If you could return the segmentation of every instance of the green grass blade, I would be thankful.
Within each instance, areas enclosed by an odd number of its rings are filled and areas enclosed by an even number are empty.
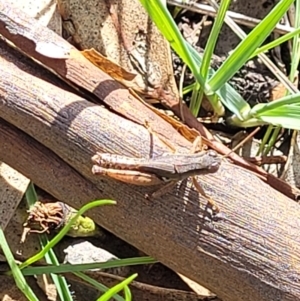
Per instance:
[[[278,46],[294,37],[298,36],[300,33],[300,26],[293,31],[286,34],[267,44],[257,49],[250,58],[250,59],[262,53]]]
[[[167,9],[161,1],[153,0],[140,0],[141,3],[166,39],[169,41],[170,45],[174,50],[189,67],[195,76],[197,81],[203,86],[205,82],[203,78],[198,71],[200,65],[197,66],[193,58],[190,54],[188,50],[187,45],[171,15]]]
[[[16,263],[12,253],[8,245],[2,228],[0,228],[0,243],[2,250],[11,269],[11,273],[14,278],[15,282],[17,286],[20,290],[26,297],[28,300],[33,301],[39,301],[38,299],[27,283],[26,280],[19,267]]]
[[[59,296],[61,300],[67,301],[71,301],[74,299],[73,298],[69,289],[69,286],[65,278],[65,277],[51,273],[50,274],[50,275],[54,283]],[[45,255],[45,259],[48,264],[53,264],[51,265],[59,266],[60,264],[55,254],[53,249],[50,249]],[[39,238],[41,242],[42,248],[45,248],[49,241],[45,234],[43,234],[39,236]]]
[[[198,71],[199,67],[202,63],[202,59],[198,52],[188,43],[184,39],[178,29],[171,16],[164,6],[159,1],[149,0],[140,0],[140,1],[147,11],[154,22],[161,32],[170,43],[171,46],[187,65],[193,73],[197,82],[204,88],[205,93],[212,104],[216,103],[213,95],[207,95],[207,92],[211,90],[209,86],[205,88],[205,82],[204,79]],[[242,113],[249,110],[251,108],[248,104],[235,89],[226,83],[224,87],[221,90],[215,91],[220,98],[223,104],[238,117],[242,120]],[[219,116],[223,114],[224,109],[221,103],[217,101],[217,107],[214,107],[215,112],[218,112]],[[209,68],[209,73],[208,77],[210,77],[216,72],[211,68]]]
[[[257,151],[256,156],[257,156],[264,153],[265,152],[264,149],[265,151],[265,146],[269,139],[273,130],[273,126],[268,126],[265,134],[261,142],[258,150]]]
[[[275,127],[277,128],[274,128],[272,135],[268,141],[268,144],[265,148],[263,154],[264,155],[266,156],[273,148],[277,140],[279,134],[281,130],[281,128],[279,127]]]
[[[130,290],[128,286],[126,286],[128,285],[124,286],[124,292],[125,300],[127,301],[131,301],[132,299],[132,295]]]
[[[258,126],[270,123],[276,126],[280,126],[285,128],[294,129],[300,129],[300,93],[297,94],[289,95],[272,102],[268,103],[262,103],[255,105],[252,109],[245,113],[243,121],[234,115],[227,119],[227,122],[234,125],[242,127],[247,127]]]
[[[231,1],[229,0],[223,0],[218,11],[215,19],[213,25],[212,29],[207,41],[206,46],[204,50],[203,60],[201,65],[200,72],[206,83],[206,81],[207,77],[209,73],[209,69],[211,60],[215,47],[218,38],[222,27],[223,25],[225,16]]]
[[[59,266],[53,265],[42,266],[36,267],[38,266],[34,266],[27,267],[22,270],[23,275],[36,275],[53,273],[57,273],[61,274],[62,273],[84,271],[94,269],[104,269],[120,267],[136,265],[147,264],[152,264],[157,262],[156,260],[150,257],[139,257],[135,258],[130,258],[124,259],[112,260],[105,262],[101,262],[82,264],[60,264]]]
[[[299,65],[300,53],[300,39],[299,35],[295,35],[293,39],[293,44],[291,58],[292,58],[290,75],[290,79],[293,83],[296,73],[297,75],[297,70]],[[296,7],[295,14],[295,24],[294,26],[299,29],[300,25],[300,8],[299,10],[300,4],[300,0],[296,0],[295,7]]]
[[[225,18],[226,12],[230,3],[230,0],[225,0],[221,2],[220,10],[219,9],[211,32],[208,39],[204,52],[202,63],[200,66],[200,74],[204,79],[205,83],[209,74],[210,64],[212,55],[214,51],[217,40]],[[190,109],[194,116],[197,116],[199,112],[201,106],[202,100],[204,93],[204,86],[199,86],[194,89],[193,93],[191,98]],[[220,110],[218,110],[219,104],[218,98],[211,97],[210,100],[215,112],[219,115],[223,115],[224,112],[220,106]]]
[[[110,289],[108,287],[100,283],[92,278],[81,272],[74,272],[73,274],[80,278],[91,285],[97,289],[101,292],[106,292]],[[124,298],[117,294],[115,294],[114,297],[115,300],[120,301],[124,301]]]
[[[252,117],[247,118],[247,120],[243,121],[237,119],[233,116],[227,119],[228,124],[233,124],[237,126],[244,127],[249,127],[258,126],[266,124],[271,124],[275,126],[278,126],[290,129],[300,130],[300,105],[288,105],[286,106],[277,107],[271,110],[266,110],[262,107],[257,114],[253,114]]]
[[[137,274],[133,274],[133,275],[129,277],[120,283],[116,285],[99,298],[98,297],[97,301],[106,301],[110,300],[113,296],[119,292],[124,289],[124,287],[128,286],[138,275]]]
[[[49,242],[45,248],[35,255],[30,258],[20,265],[20,269],[22,269],[28,266],[44,257],[46,253],[60,241],[67,233],[71,227],[74,222],[76,222],[77,218],[82,215],[88,210],[94,207],[99,206],[108,205],[112,205],[116,204],[116,202],[111,200],[97,200],[99,201],[94,201],[87,204],[82,207],[74,216],[50,242]]]
[[[195,83],[194,88],[192,92],[190,104],[189,106],[190,110],[195,117],[197,117],[200,110],[203,98],[204,92],[202,87],[197,83]]]
[[[234,50],[225,61],[218,70],[213,77],[209,80],[208,85],[213,93],[221,88],[245,63],[252,55],[257,48],[263,43],[286,12],[291,4],[293,3],[293,0],[281,0],[266,17],[262,20]]]
[[[33,205],[34,205],[34,204],[38,199],[38,197],[35,190],[34,186],[32,182],[29,183],[31,184],[29,184],[27,189],[25,193],[25,196],[29,207]]]
[[[287,107],[292,106],[299,106],[300,104],[300,93],[297,94],[289,95],[276,100],[276,101],[271,102],[267,103],[261,103],[254,106],[249,113],[252,116],[258,116],[261,114],[267,114],[267,113],[279,108]]]
[[[250,110],[250,106],[249,105],[242,97],[232,86],[227,83],[222,87],[222,88],[217,91],[216,92],[216,93],[220,98],[223,104],[233,113],[238,117],[243,120],[243,116],[242,118],[244,112],[248,112]],[[202,63],[202,59],[198,52],[189,44],[187,42],[187,47],[194,59],[197,65],[199,65]],[[215,73],[215,72],[211,67],[209,70],[209,77],[212,77]],[[210,100],[212,96],[207,95],[209,99]]]

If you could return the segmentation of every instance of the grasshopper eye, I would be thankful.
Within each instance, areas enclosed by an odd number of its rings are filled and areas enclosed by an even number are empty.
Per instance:
[[[208,150],[207,152],[210,157],[218,157],[217,151],[216,153],[214,150]]]
[[[162,180],[166,183],[170,182],[171,181],[173,180],[167,177],[161,177]]]
[[[209,165],[209,169],[212,173],[213,172],[217,171],[220,166],[221,162],[221,157],[217,154],[218,153],[212,150],[210,150],[209,149],[208,154],[211,160],[211,163]]]

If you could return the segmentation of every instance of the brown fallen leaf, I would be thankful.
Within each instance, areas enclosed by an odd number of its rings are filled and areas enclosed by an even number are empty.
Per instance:
[[[104,72],[106,73],[116,80],[120,82],[124,85],[129,88],[132,88],[136,90],[138,87],[135,82],[137,75],[126,70],[121,66],[114,62],[108,58],[103,56],[103,55],[93,48],[85,50],[81,51],[81,52],[87,59]],[[142,89],[141,91],[138,92],[142,92]]]

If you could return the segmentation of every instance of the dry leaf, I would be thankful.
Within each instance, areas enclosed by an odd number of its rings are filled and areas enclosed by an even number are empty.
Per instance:
[[[92,48],[92,49],[82,51],[82,54],[90,61],[96,66],[104,72],[106,73],[116,80],[120,82],[128,88],[135,88],[136,86],[135,79],[137,75],[138,74],[131,73],[127,71],[122,67],[100,54],[99,52]]]

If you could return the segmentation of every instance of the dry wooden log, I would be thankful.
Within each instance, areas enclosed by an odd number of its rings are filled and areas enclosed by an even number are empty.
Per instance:
[[[159,137],[171,137],[175,144],[178,148],[187,146],[186,142],[181,135],[173,135],[174,130],[168,122],[164,122],[153,112],[146,108],[145,104],[138,102],[136,98],[126,89],[120,84],[114,81],[106,74],[96,67],[90,62],[77,50],[66,41],[47,28],[43,28],[36,20],[28,17],[21,11],[12,7],[4,0],[0,0],[0,34],[22,50],[27,56],[32,57],[66,81],[74,84],[92,93],[95,99],[104,103],[113,111],[139,124],[144,125],[146,120]],[[206,143],[220,153],[228,155],[237,164],[255,172],[265,181],[277,190],[295,200],[299,199],[300,190],[290,185],[255,165],[245,160],[214,139],[207,129],[200,124],[184,104],[181,111],[178,100],[170,98],[164,91],[160,91],[165,95],[165,103],[168,98],[168,106],[172,108],[180,117],[180,111],[185,116],[185,120],[189,128],[182,124],[178,128],[181,132],[189,133],[184,137],[194,138],[198,131],[202,136],[207,138]],[[197,131],[191,129],[197,129]]]
[[[143,195],[152,189],[127,185],[107,178],[92,176],[90,156],[97,150],[137,156],[148,156],[166,151],[167,147],[155,136],[150,135],[148,130],[142,126],[113,113],[78,96],[51,84],[51,78],[31,66],[26,59],[19,59],[12,50],[8,53],[7,48],[1,43],[0,51],[0,117],[24,132],[17,130],[1,121],[0,140],[0,159],[30,178],[52,195],[74,207],[78,207],[89,200],[103,198],[111,198],[117,200],[117,206],[95,209],[88,214],[100,225],[176,271],[204,285],[216,293],[224,300],[232,301],[243,300],[251,301],[258,300],[297,300],[300,296],[299,280],[300,276],[299,261],[300,240],[297,227],[300,223],[300,210],[298,205],[265,184],[254,175],[228,163],[224,162],[218,173],[198,178],[206,192],[217,202],[223,214],[219,219],[213,220],[207,212],[206,207],[207,200],[202,197],[191,187],[191,183],[179,183],[172,193],[158,199],[146,200]],[[170,129],[172,136],[168,138],[176,146],[185,147],[187,152],[190,145],[174,130]],[[164,125],[164,121],[157,116],[155,121]],[[145,107],[143,114],[151,114],[150,110]]]

